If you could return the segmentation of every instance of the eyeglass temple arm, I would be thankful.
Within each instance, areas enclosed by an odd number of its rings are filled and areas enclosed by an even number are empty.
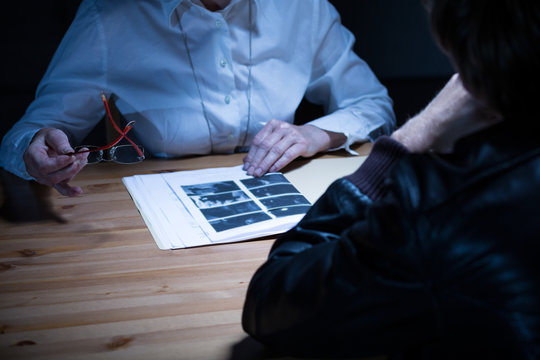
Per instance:
[[[144,157],[143,153],[137,145],[126,135],[128,131],[132,128],[133,121],[129,123],[124,129],[124,131],[121,130],[113,119],[107,99],[103,91],[101,93],[102,102],[103,101],[107,116],[110,122],[116,131],[122,135],[118,138],[110,146],[106,147],[109,148],[113,146],[117,143],[124,137],[135,149],[140,157]]]
[[[144,156],[137,145],[132,142],[131,141],[126,135],[131,129],[134,122],[134,121],[131,122],[127,124],[123,131],[121,129],[121,135],[116,138],[113,142],[107,145],[95,148],[96,149],[91,149],[79,151],[77,153],[84,153],[105,150],[111,148],[117,144],[123,138],[127,138],[138,151],[138,152],[141,157],[145,157]],[[74,153],[70,153],[66,155],[71,155],[76,154]]]
[[[108,149],[114,146],[124,138],[130,142],[130,143],[137,152],[140,157],[144,159],[144,154],[141,150],[138,145],[133,142],[127,135],[127,134],[132,128],[135,121],[131,121],[125,126],[124,131],[120,129],[114,120],[111,114],[110,109],[108,105],[108,102],[103,92],[102,91],[101,96],[105,106],[106,112],[110,122],[118,133],[121,134],[113,142],[107,145],[90,150],[90,149],[76,152],[79,153],[84,153],[96,151],[100,151]],[[74,152],[65,155],[73,155],[76,153]]]

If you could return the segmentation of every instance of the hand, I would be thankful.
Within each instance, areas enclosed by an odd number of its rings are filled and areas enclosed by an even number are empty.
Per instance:
[[[459,75],[455,74],[438,94],[421,113],[412,118],[392,134],[392,138],[401,143],[414,153],[420,153],[432,150],[442,153],[448,153],[452,151],[456,141],[463,137],[502,120],[498,115],[490,111],[477,102],[462,85]]]
[[[86,165],[88,153],[84,153],[71,155],[65,155],[74,151],[71,146],[65,133],[60,130],[51,128],[45,128],[38,131],[23,155],[23,159],[25,163],[28,174],[32,176],[40,183],[53,187],[64,196],[76,196],[82,194],[82,189],[79,187],[73,187],[68,184],[78,172]]]
[[[296,126],[279,120],[274,119],[267,123],[259,132],[255,137],[248,153],[244,159],[244,170],[246,170],[248,175],[261,176],[268,172],[272,172],[279,171],[293,160],[299,156],[308,157],[312,156],[321,151],[325,151],[332,147],[338,146],[346,140],[345,135],[326,131],[311,125]]]

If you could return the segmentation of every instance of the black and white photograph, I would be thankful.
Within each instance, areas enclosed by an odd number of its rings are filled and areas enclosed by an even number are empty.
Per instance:
[[[290,183],[285,176],[279,173],[272,173],[256,178],[254,178],[239,180],[249,189],[269,185],[273,184],[284,183]]]
[[[246,193],[241,190],[236,190],[238,191],[234,191],[217,194],[196,196],[191,196],[192,201],[196,204],[198,208],[202,209],[220,206],[228,205],[234,203],[245,201],[249,201],[250,197]]]
[[[240,190],[237,184],[233,181],[223,181],[219,182],[214,182],[199,184],[185,185],[181,187],[187,195],[191,197],[191,196],[212,194],[216,194]]]
[[[220,219],[209,222],[212,227],[218,232],[227,230],[268,220],[272,219],[269,215],[263,212],[258,212],[249,214],[231,217],[225,218]]]
[[[283,217],[292,215],[305,214],[310,208],[311,207],[306,205],[302,205],[300,206],[295,206],[278,208],[270,210],[269,211],[270,213],[276,217]]]
[[[214,220],[218,218],[222,218],[237,215],[263,211],[254,201],[247,201],[223,206],[214,207],[212,208],[200,209],[202,213],[208,221]]]
[[[248,190],[242,190],[240,185],[231,180],[225,181],[185,185],[181,186],[185,193],[216,232],[227,230],[275,218],[306,213],[311,205],[307,199],[281,174],[273,173],[257,178],[252,178],[239,180]]]
[[[271,185],[255,188],[250,189],[251,193],[258,198],[261,198],[285,194],[299,194],[298,190],[291,184],[290,183],[286,184],[279,184]]]
[[[309,201],[303,196],[299,194],[298,195],[287,195],[265,198],[259,201],[269,210],[273,210],[277,208],[291,207],[292,206],[310,205]]]

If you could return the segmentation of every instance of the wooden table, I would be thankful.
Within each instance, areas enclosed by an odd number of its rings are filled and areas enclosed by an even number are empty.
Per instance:
[[[242,154],[196,157],[179,160],[148,160],[136,165],[105,163],[85,167],[72,183],[83,187],[84,195],[74,198],[63,197],[53,190],[32,182],[26,182],[3,171],[2,218],[0,222],[0,359],[31,358],[46,359],[254,359],[264,353],[261,346],[246,336],[241,327],[241,314],[245,293],[252,274],[265,260],[273,240],[269,239],[178,250],[159,250],[121,181],[122,177],[137,174],[237,165],[241,163]],[[366,155],[371,146],[365,144],[356,150]],[[342,151],[324,157],[346,156]]]

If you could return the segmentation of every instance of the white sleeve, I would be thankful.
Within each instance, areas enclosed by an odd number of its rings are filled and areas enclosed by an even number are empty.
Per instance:
[[[326,115],[308,123],[325,130],[343,133],[347,136],[347,142],[339,148],[345,148],[350,151],[349,146],[356,142],[373,140],[380,135],[391,133],[395,126],[395,118],[392,101],[388,95],[386,88],[381,84],[368,65],[353,52],[354,35],[341,24],[339,15],[333,6],[325,0],[321,0],[314,11],[313,34],[314,61],[311,79],[306,92],[306,98],[313,103],[324,105]]]

